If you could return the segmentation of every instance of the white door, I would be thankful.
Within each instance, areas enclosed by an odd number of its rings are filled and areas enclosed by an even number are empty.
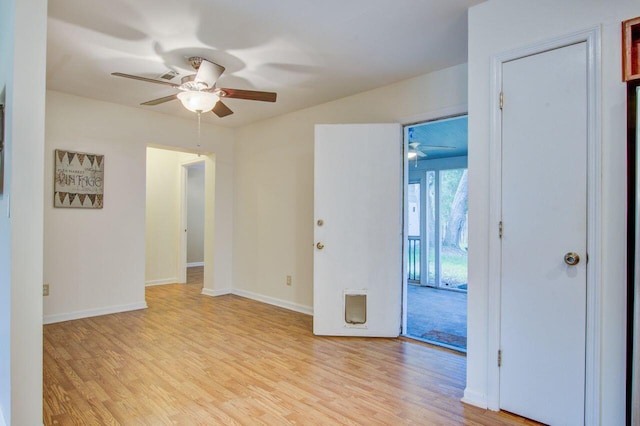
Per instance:
[[[399,124],[354,125],[317,125],[315,129],[314,260],[314,334],[322,335],[384,336],[397,337],[400,331],[402,275],[402,130]]]
[[[502,250],[500,403],[502,409],[553,425],[580,425],[584,423],[586,302],[587,150],[587,58],[586,43],[580,43],[504,63],[502,68],[504,105],[502,115],[502,217],[503,227]],[[577,264],[565,258],[566,253],[574,253],[580,258]]]

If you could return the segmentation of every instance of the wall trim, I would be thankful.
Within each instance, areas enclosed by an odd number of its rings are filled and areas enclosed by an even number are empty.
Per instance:
[[[464,403],[468,404],[485,409],[487,409],[487,400],[486,395],[469,389],[465,389],[463,397],[461,401]]]
[[[468,114],[468,104],[462,104],[443,108],[436,110],[405,117],[400,118],[399,122],[404,126],[429,121],[446,118],[451,116],[464,115]]]
[[[203,287],[201,294],[204,295],[214,297],[226,295],[231,294],[233,294],[233,289],[229,288],[217,290],[214,290]]]
[[[204,266],[204,261],[199,261],[201,262],[194,262],[186,263],[186,267],[195,267]]]
[[[146,300],[141,302],[123,305],[112,306],[85,310],[59,314],[49,315],[45,315],[43,319],[43,324],[49,324],[72,320],[118,313],[143,309],[147,308]]]
[[[489,227],[497,229],[500,220],[501,204],[501,121],[498,104],[499,93],[502,85],[502,63],[581,42],[587,42],[587,108],[588,120],[587,143],[587,183],[588,187],[587,224],[587,252],[590,258],[587,268],[587,279],[586,324],[585,425],[599,424],[601,397],[601,331],[602,327],[601,308],[602,282],[602,240],[601,236],[602,224],[601,164],[602,160],[601,121],[601,27],[594,27],[493,56],[491,60],[490,107],[490,200]],[[492,410],[500,410],[500,398],[499,369],[493,359],[500,346],[501,268],[501,244],[497,233],[491,232],[489,242],[489,280],[487,304],[488,319],[487,326],[487,389],[486,406]],[[472,389],[465,389],[465,395],[483,395]]]
[[[153,280],[149,280],[145,282],[145,287],[151,286],[180,283],[177,277],[174,277],[170,278]]]
[[[313,307],[307,306],[284,300],[244,290],[234,289],[232,294],[239,296],[251,299],[265,303],[283,308],[297,312],[309,315],[313,315]]]
[[[312,307],[264,295],[244,290],[228,288],[229,289],[213,290],[203,288],[202,295],[213,296],[213,297],[230,294],[250,299],[271,305],[308,315],[313,315],[313,309]]]

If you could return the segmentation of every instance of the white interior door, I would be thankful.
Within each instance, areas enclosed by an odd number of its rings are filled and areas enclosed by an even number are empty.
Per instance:
[[[587,237],[587,56],[586,43],[579,43],[504,63],[502,68],[504,104],[502,115],[502,211],[503,233],[502,243],[501,330],[500,407],[547,424],[584,425]],[[576,253],[580,260],[576,265],[570,265],[571,259],[565,260],[565,253]]]
[[[399,335],[401,314],[402,264],[402,130],[399,124],[317,125],[315,129],[314,260],[314,334],[322,335],[384,336],[394,337]]]

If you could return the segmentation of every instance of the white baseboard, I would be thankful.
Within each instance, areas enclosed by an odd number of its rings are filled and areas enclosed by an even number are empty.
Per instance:
[[[232,292],[234,291],[230,288],[218,290],[214,290],[208,289],[203,287],[201,294],[214,297],[219,296],[225,295],[234,293]]]
[[[174,284],[179,283],[179,281],[177,277],[173,277],[173,278],[162,279],[154,280],[150,280],[145,282],[145,286],[153,286],[157,285]]]
[[[146,309],[147,305],[145,301],[131,304],[98,308],[61,314],[45,315],[43,319],[43,324],[49,324],[78,319],[98,316],[110,314],[130,311],[142,309]]]
[[[303,305],[271,297],[248,291],[230,288],[219,290],[211,290],[203,287],[201,294],[214,297],[230,294],[236,295],[283,308],[308,315],[313,315],[313,308],[308,306]]]
[[[239,296],[244,297],[255,300],[272,305],[280,307],[297,312],[309,315],[313,315],[313,309],[312,307],[299,304],[275,298],[244,290],[237,289],[233,289],[232,293]]]
[[[189,267],[195,267],[204,266],[204,262],[202,261],[200,262],[194,262],[186,263],[186,266]]]
[[[475,406],[480,408],[487,409],[488,405],[486,395],[469,389],[468,388],[464,390],[464,395],[461,401],[464,403]]]

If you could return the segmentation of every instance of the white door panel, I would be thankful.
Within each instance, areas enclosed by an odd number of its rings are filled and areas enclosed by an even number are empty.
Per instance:
[[[397,336],[400,330],[402,274],[402,128],[397,124],[317,125],[315,129],[314,260],[314,333],[320,335]],[[348,323],[345,319],[345,293],[366,294],[366,321],[362,324]],[[317,243],[323,244],[323,248],[319,250]]]
[[[550,424],[579,425],[584,423],[586,305],[587,117],[586,43],[580,43],[504,63],[502,67],[504,103],[502,119],[502,211],[503,230],[502,247],[501,331],[500,408]],[[564,260],[564,254],[576,252],[582,258],[576,266],[568,266]]]

